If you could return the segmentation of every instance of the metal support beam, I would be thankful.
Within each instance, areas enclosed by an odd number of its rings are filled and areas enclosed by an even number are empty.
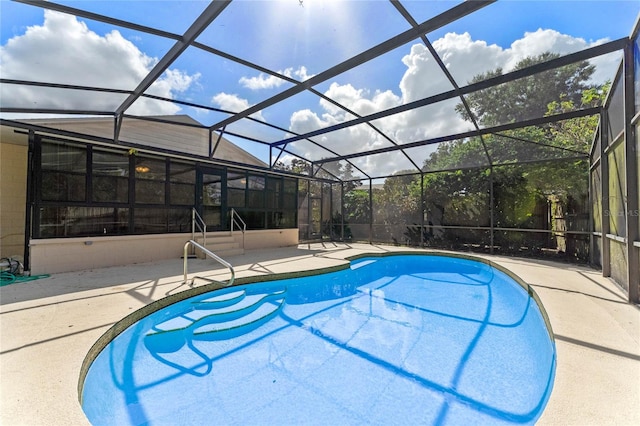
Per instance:
[[[36,137],[34,131],[30,129],[28,133],[27,170],[26,187],[25,223],[23,261],[23,265],[24,271],[30,271],[30,240],[33,232],[32,225],[33,207],[35,203],[34,176],[34,169],[35,165],[34,158],[35,139]]]
[[[420,202],[421,218],[420,241],[420,247],[423,248],[425,247],[424,235],[425,231],[425,212],[426,204],[424,188],[424,173],[420,172],[420,191],[421,197]]]
[[[632,122],[635,112],[634,85],[634,59],[633,44],[629,44],[624,52],[623,88],[624,92],[624,120],[625,126],[624,131],[626,186],[626,252],[628,265],[627,278],[629,291],[628,298],[630,303],[640,303],[640,263],[639,248],[634,245],[634,241],[640,241],[639,195],[640,191],[638,184],[638,170],[635,131],[635,126]]]
[[[345,219],[344,202],[344,182],[340,182],[340,193],[341,201],[340,205],[341,227],[341,241],[345,242],[345,222],[344,217]]]
[[[442,60],[440,56],[426,36],[422,34],[421,39],[425,45],[442,72],[443,72],[456,92],[460,93],[460,87],[447,67]],[[391,0],[392,4],[399,12],[413,27],[417,27],[418,24],[413,17],[398,0]],[[468,116],[474,126],[475,130],[480,130],[476,117],[473,113],[465,97],[461,95],[459,95],[460,100],[465,109]],[[480,135],[480,141],[482,145],[489,164],[493,163],[487,146],[484,138]],[[410,158],[403,149],[403,154]]]
[[[50,114],[73,115],[83,115],[106,116],[114,116],[113,111],[95,110],[80,110],[60,108],[34,108],[12,107],[8,107],[0,106],[0,112],[5,113],[16,113],[39,114]]]
[[[522,128],[550,123],[593,115],[600,113],[601,109],[599,106],[585,109],[574,111],[513,123],[480,129],[479,131],[474,130],[425,140],[408,143],[400,145],[369,150],[365,152],[351,154],[330,158],[326,158],[314,162],[317,164],[349,159],[395,151],[401,149],[408,149],[433,144],[474,137]],[[272,144],[272,146],[279,146],[279,144]],[[583,157],[587,158],[586,152]]]
[[[264,109],[272,105],[337,76],[403,45],[425,34],[440,28],[495,2],[495,0],[478,0],[464,2],[425,22],[375,46],[343,62],[312,77],[301,84],[293,87],[211,126],[214,130],[230,124]]]
[[[372,179],[369,179],[369,244],[372,244],[373,240],[373,188]]]
[[[600,212],[602,220],[601,253],[601,257],[602,273],[605,278],[611,276],[610,240],[606,237],[610,232],[610,222],[609,213],[610,209],[609,190],[609,165],[608,156],[606,149],[610,143],[608,127],[609,125],[606,111],[604,109],[601,114],[600,127],[600,161],[601,183],[601,189],[602,199]]]
[[[120,135],[121,130],[124,117],[123,118],[123,114],[119,114],[115,116],[114,127],[114,135],[113,139],[115,144],[119,143]]]
[[[273,160],[273,147],[269,146],[269,159],[268,163],[269,165],[269,169],[273,169],[277,160],[278,159]],[[279,160],[279,155],[278,158]]]
[[[57,83],[52,83],[12,79],[0,78],[0,83],[4,84],[21,85],[33,87],[42,87],[62,89],[77,90],[90,91],[94,92],[129,95],[133,92],[130,90],[126,90],[93,86],[76,85]]]
[[[118,114],[122,114],[165,72],[168,68],[195,40],[207,27],[212,22],[216,19],[219,15],[230,3],[230,1],[218,0],[214,0],[209,5],[187,30],[181,39],[175,43],[172,47],[139,84],[134,91],[115,111]]]
[[[214,146],[212,147],[213,130],[209,129],[209,149],[210,147],[209,154],[210,152],[209,158],[214,158],[215,153],[222,139],[222,136],[224,132],[224,127],[220,132]]]
[[[495,207],[494,184],[494,169],[492,165],[490,165],[489,183],[490,201],[490,254],[494,254],[495,236],[494,237],[495,229]]]
[[[13,0],[17,2],[56,11],[99,22],[103,22],[112,25],[117,26],[172,39],[180,40],[180,36],[172,33],[160,30],[156,28],[149,27],[118,19],[113,18],[79,9],[54,3],[50,1],[34,0]]]
[[[313,216],[312,207],[312,203],[311,184],[311,180],[306,180],[307,188],[307,225],[306,240],[310,240],[311,236],[312,226],[312,214]]]
[[[452,90],[411,102],[366,116],[348,121],[273,143],[273,145],[277,146],[323,134],[393,115],[451,99],[463,95],[475,92],[501,84],[537,74],[542,72],[610,53],[623,49],[629,44],[628,39],[623,38],[574,53],[531,66],[465,86],[457,90]]]
[[[595,244],[596,238],[594,235],[595,229],[594,210],[593,206],[595,205],[594,189],[592,183],[593,182],[592,177],[594,173],[594,166],[593,156],[594,155],[590,154],[590,166],[589,170],[588,193],[588,204],[589,208],[588,227],[587,229],[590,231],[589,238],[589,264],[593,266],[596,262],[595,255],[596,251],[595,249],[596,245]],[[597,160],[598,168],[599,166],[600,158]],[[599,134],[599,130],[597,133]]]

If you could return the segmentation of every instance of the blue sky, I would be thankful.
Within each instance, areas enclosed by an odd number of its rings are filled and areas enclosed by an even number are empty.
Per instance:
[[[388,39],[411,27],[388,1],[303,0],[257,1],[234,0],[197,40],[202,43],[302,81]],[[520,1],[500,1],[427,35],[461,86],[475,74],[499,67],[507,70],[524,57],[550,50],[563,54],[629,35],[640,10],[639,1]],[[0,72],[3,78],[17,78],[51,82],[133,89],[172,45],[173,41],[89,20],[58,14],[48,14],[36,7],[0,0]],[[314,88],[363,116],[451,88],[422,43],[417,39],[355,69],[318,85]],[[292,84],[190,47],[149,91],[149,93],[239,112],[288,88]],[[63,1],[58,3],[182,34],[209,3],[200,1]],[[258,113],[255,117],[297,132],[311,131],[354,117],[305,92]],[[417,128],[426,118],[409,114],[385,120],[384,127],[401,143],[465,129],[467,124],[454,115],[451,104],[429,110],[430,126]],[[141,100],[128,112],[136,114],[187,114],[207,125],[213,125],[227,115]],[[33,98],[26,90],[13,92],[3,87],[3,104],[60,106],[82,108],[87,99],[79,94],[62,99],[51,91],[51,99]],[[402,1],[403,5],[420,23],[458,4],[450,1]],[[269,141],[284,139],[287,134],[251,124],[236,123],[233,130]],[[595,77],[601,81],[611,76],[620,55],[594,61],[600,71]],[[365,138],[361,149],[384,146],[385,142],[361,129],[354,129],[351,138]],[[118,97],[97,95],[91,99],[94,108],[112,109],[122,100]],[[269,152],[245,142],[233,140],[262,158]],[[314,157],[313,147],[300,147],[300,154]]]

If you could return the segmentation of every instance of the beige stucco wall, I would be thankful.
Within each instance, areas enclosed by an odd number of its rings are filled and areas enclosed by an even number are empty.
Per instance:
[[[27,146],[2,142],[0,146],[0,257],[17,257],[22,260],[24,252],[26,191],[27,169]]]
[[[247,231],[245,235],[245,249],[247,250],[262,249],[276,247],[284,247],[298,245],[298,228],[293,229],[283,229]],[[237,240],[241,239],[242,233],[237,231],[233,233]]]
[[[184,244],[191,238],[190,234],[162,234],[146,235],[45,239],[30,240],[31,274],[47,274],[147,262],[182,257]],[[247,231],[244,240],[244,249],[248,250],[298,245],[298,229],[284,229],[282,230],[269,230]],[[207,233],[207,248],[224,257],[224,251],[229,249],[228,240],[219,236],[229,233]],[[242,247],[242,232],[234,232],[233,238],[237,243],[237,247]],[[219,243],[220,252],[215,248]],[[216,242],[217,237],[221,242]]]

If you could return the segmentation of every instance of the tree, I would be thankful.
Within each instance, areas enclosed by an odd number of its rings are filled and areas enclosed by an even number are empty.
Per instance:
[[[421,241],[418,237],[406,235],[405,229],[421,225],[422,210],[421,205],[421,191],[419,178],[414,171],[402,171],[393,176],[386,178],[382,187],[374,191],[373,198],[374,211],[373,215],[374,231],[375,238],[379,240],[386,240],[390,239],[397,243],[401,240],[408,240],[414,243]]]
[[[586,61],[582,61],[495,86],[467,95],[466,99],[471,111],[480,125],[489,126],[511,123],[544,116],[547,112],[549,103],[561,100],[579,104],[585,91],[593,88],[588,82],[595,71],[595,67]],[[557,58],[559,54],[547,52],[535,57],[527,57],[516,64],[514,71],[522,69]],[[471,84],[483,81],[503,74],[502,68],[498,68],[492,71],[475,76],[470,82]],[[458,104],[455,109],[465,120],[471,120],[463,104]]]
[[[579,212],[586,199],[588,180],[588,164],[586,160],[597,123],[597,117],[588,117],[485,135],[481,138],[451,141],[440,145],[424,164],[423,171],[452,170],[448,172],[425,174],[424,181],[428,214],[445,224],[465,225],[484,214],[489,213],[481,208],[488,196],[486,189],[492,181],[494,222],[497,227],[511,227],[544,229],[549,226],[546,213],[547,205],[552,205],[554,215],[566,216],[567,212]],[[601,104],[610,85],[594,85],[589,82],[595,68],[586,62],[580,62],[475,92],[466,96],[470,111],[482,127],[490,127],[545,116]],[[515,232],[496,238],[506,246],[520,247],[524,238],[530,246],[534,237]],[[526,58],[515,66],[516,71],[556,58],[557,54],[545,53],[539,56]],[[476,83],[502,74],[501,68],[474,77],[470,83]],[[462,103],[455,109],[465,120],[471,120],[469,113]],[[524,165],[518,163],[531,161],[549,160],[549,162]],[[460,215],[464,211],[478,213],[477,218],[467,215]],[[568,229],[552,223],[554,230]],[[555,160],[581,156],[585,159]],[[475,170],[465,169],[475,166],[480,168]]]

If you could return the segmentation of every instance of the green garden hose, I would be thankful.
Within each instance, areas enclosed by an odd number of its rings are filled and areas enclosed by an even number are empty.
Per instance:
[[[15,283],[21,283],[35,280],[51,276],[48,274],[43,274],[39,275],[27,276],[15,275],[9,272],[0,272],[0,287]]]
[[[15,283],[19,283],[31,281],[36,280],[42,278],[49,277],[49,274],[33,275],[32,276],[24,275],[21,273],[23,269],[22,264],[18,261],[14,259],[10,258],[4,258],[0,260],[0,264],[7,267],[8,270],[0,271],[0,287]]]

